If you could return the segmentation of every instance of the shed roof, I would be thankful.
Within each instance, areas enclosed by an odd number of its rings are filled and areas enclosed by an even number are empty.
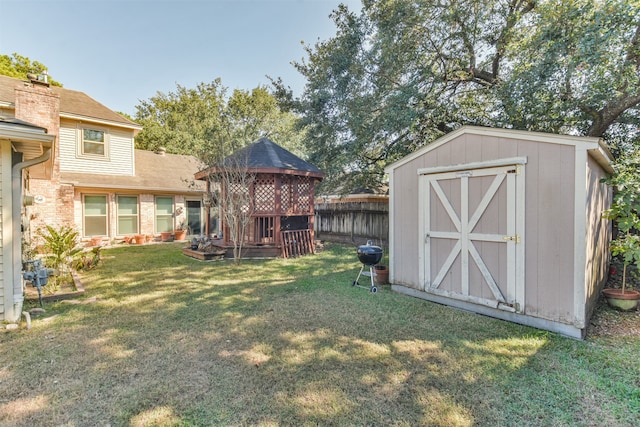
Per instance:
[[[223,160],[223,164],[227,166],[244,165],[249,169],[257,172],[268,173],[280,173],[315,177],[321,179],[324,175],[321,170],[290,152],[277,144],[268,138],[263,137],[251,144],[235,152]],[[199,172],[196,176],[196,179],[203,179],[208,173],[216,170],[217,166]]]
[[[194,174],[204,166],[195,156],[171,154],[157,154],[151,151],[141,150],[135,150],[135,176],[127,176],[108,175],[72,172],[61,172],[61,182],[71,184],[77,187],[100,189],[115,189],[137,191],[144,190],[150,192],[185,193],[202,193],[205,189],[205,184],[200,181],[194,181]]]
[[[565,135],[509,129],[474,126],[463,126],[447,134],[386,167],[385,172],[390,173],[397,168],[443,145],[464,134],[486,135],[498,138],[515,139],[566,145],[580,146],[586,149],[591,156],[608,172],[613,172],[611,164],[613,158],[609,149],[601,138],[593,137]]]
[[[60,98],[60,113],[61,117],[75,118],[82,118],[100,122],[103,122],[139,130],[143,128],[140,125],[120,115],[82,92],[68,89],[56,86],[49,86],[50,90]],[[15,108],[15,89],[27,85],[33,84],[32,82],[6,76],[0,75],[0,104],[5,104],[11,108]]]

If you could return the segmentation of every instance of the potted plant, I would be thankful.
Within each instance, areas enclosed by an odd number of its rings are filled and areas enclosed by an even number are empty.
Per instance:
[[[614,196],[611,208],[604,212],[604,217],[615,221],[619,235],[611,243],[611,252],[613,256],[619,256],[624,265],[621,289],[605,288],[603,293],[610,306],[622,310],[635,310],[640,300],[640,292],[632,289],[627,289],[627,271],[629,266],[633,265],[637,268],[640,263],[640,219],[638,215],[640,211],[640,178],[638,172],[640,161],[639,153],[633,153],[620,161],[616,168],[615,174],[605,180],[614,187]]]
[[[176,241],[181,241],[186,240],[187,230],[187,226],[186,228],[185,224],[183,220],[174,231],[174,236]]]
[[[613,256],[621,256],[623,264],[623,276],[621,289],[611,288],[605,288],[603,292],[610,306],[620,310],[627,311],[636,310],[640,299],[640,292],[630,289],[626,289],[627,271],[628,266],[632,264],[639,265],[640,261],[640,236],[633,235],[628,231],[623,235],[611,242],[611,252]]]

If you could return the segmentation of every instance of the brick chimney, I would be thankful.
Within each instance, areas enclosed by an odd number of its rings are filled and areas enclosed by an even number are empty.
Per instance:
[[[33,124],[46,128],[49,134],[54,135],[58,138],[59,132],[60,100],[58,95],[54,92],[48,83],[33,78],[30,82],[24,82],[16,86],[15,91],[15,117]]]
[[[73,209],[73,188],[70,196],[68,189],[60,186],[59,136],[60,130],[60,98],[55,89],[51,88],[46,79],[42,80],[31,76],[30,82],[20,82],[15,88],[15,117],[33,124],[47,129],[47,133],[56,137],[52,154],[51,179],[40,179],[36,169],[30,172],[29,189],[31,194],[44,196],[46,202],[33,207],[34,217],[32,221],[32,228],[36,229],[47,223],[54,226],[73,222],[73,217],[71,213]],[[42,165],[37,165],[32,168],[44,167]]]

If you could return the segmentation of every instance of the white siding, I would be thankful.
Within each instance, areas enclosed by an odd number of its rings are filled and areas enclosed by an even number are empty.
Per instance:
[[[2,208],[4,204],[4,195],[2,191],[0,191],[0,320],[4,320],[5,307],[9,302],[4,300],[5,298],[12,299],[12,292],[7,292],[7,288],[11,289],[12,285],[11,281],[7,282],[5,279],[5,273],[4,250],[5,246],[4,235],[5,219],[3,214],[4,210]],[[5,145],[10,144],[9,141],[0,141],[0,189],[2,188],[3,174],[3,155]]]
[[[133,132],[110,127],[87,125],[97,129],[102,129],[108,132],[108,139],[109,158],[104,160],[87,158],[78,156],[78,146],[79,130],[82,124],[71,121],[61,121],[59,144],[60,152],[60,171],[128,176],[134,176],[134,149]]]

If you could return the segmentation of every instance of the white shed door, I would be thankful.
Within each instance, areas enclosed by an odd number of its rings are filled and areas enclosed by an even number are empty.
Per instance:
[[[442,168],[435,168],[431,174],[428,169],[421,171],[420,180],[421,231],[424,237],[424,244],[420,254],[422,267],[421,280],[425,292],[510,311],[520,312],[524,307],[524,164],[510,164],[510,165],[452,170],[441,172]]]

